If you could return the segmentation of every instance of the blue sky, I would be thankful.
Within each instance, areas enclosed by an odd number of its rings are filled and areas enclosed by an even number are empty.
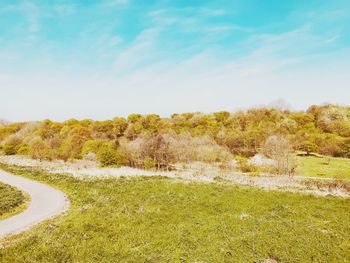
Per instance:
[[[210,112],[220,110],[234,110],[251,106],[264,105],[281,98],[287,100],[294,109],[304,109],[310,104],[326,102],[344,104],[350,104],[350,0],[321,1],[233,0],[229,1],[183,0],[169,1],[165,0],[151,1],[132,0],[30,1],[0,0],[0,118],[12,120],[33,120],[47,118],[61,120],[73,117],[102,119],[126,115],[133,112],[148,113],[154,112],[165,116],[174,112],[195,111]]]

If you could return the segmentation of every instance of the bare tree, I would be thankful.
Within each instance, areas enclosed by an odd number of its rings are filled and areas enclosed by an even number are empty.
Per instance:
[[[294,154],[292,145],[287,138],[282,136],[275,135],[267,138],[265,142],[262,147],[262,154],[271,159],[275,161],[275,166],[277,174],[283,174],[290,175],[294,174],[296,167],[296,162]]]

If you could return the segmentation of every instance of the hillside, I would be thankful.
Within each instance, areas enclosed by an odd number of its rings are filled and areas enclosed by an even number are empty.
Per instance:
[[[162,118],[158,115],[154,114],[147,115],[131,114],[126,118],[116,118],[104,121],[82,120],[73,119],[63,122],[57,122],[49,120],[25,123],[12,123],[0,128],[0,143],[2,152],[7,155],[21,154],[29,156],[34,159],[47,160],[59,159],[63,160],[82,159],[98,160],[103,166],[128,166],[140,168],[147,168],[170,169],[176,163],[189,163],[197,161],[209,163],[228,163],[237,156],[245,158],[253,156],[266,148],[266,143],[274,140],[274,136],[280,138],[275,143],[284,143],[284,148],[289,148],[293,151],[304,151],[307,155],[311,152],[334,157],[350,157],[350,107],[328,105],[326,106],[311,106],[306,112],[299,112],[269,108],[256,108],[232,113],[226,112],[216,112],[211,114],[193,113],[174,114],[169,118]]]

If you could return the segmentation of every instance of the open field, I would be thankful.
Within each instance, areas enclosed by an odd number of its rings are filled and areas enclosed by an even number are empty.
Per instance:
[[[326,157],[304,156],[305,157],[298,157],[298,175],[314,177],[344,179],[350,180],[350,159]]]
[[[287,263],[350,263],[350,26],[350,0],[316,1],[203,0],[199,1],[73,0],[34,1],[26,0],[0,0],[0,263]]]
[[[5,184],[1,183],[0,184],[0,220],[4,219],[13,215],[21,211],[26,207],[25,202],[26,202],[26,198],[24,194],[20,191],[15,188]]]
[[[12,166],[19,166],[36,169],[37,168],[53,174],[65,174],[70,175],[81,180],[90,179],[99,179],[126,177],[132,177],[149,176],[147,177],[161,176],[183,181],[198,182],[224,182],[239,185],[253,186],[259,188],[267,190],[273,190],[308,193],[322,196],[333,195],[331,196],[350,197],[350,182],[345,180],[323,180],[316,177],[309,179],[302,176],[295,176],[277,175],[266,173],[244,173],[237,171],[236,167],[223,168],[216,164],[196,163],[189,164],[184,168],[182,164],[177,165],[178,170],[168,171],[164,171],[137,169],[129,167],[100,167],[96,162],[83,160],[76,160],[68,162],[56,161],[40,161],[21,156],[0,156],[0,164]]]
[[[348,223],[350,216],[350,199],[325,197],[270,191],[264,191],[249,187],[207,183],[186,183],[162,177],[144,177],[90,180],[82,180],[64,175],[44,173],[34,169],[3,167],[14,173],[50,184],[66,192],[73,205],[67,214],[35,228],[19,237],[16,243],[9,245],[13,240],[9,239],[4,242],[5,248],[0,251],[0,262],[257,262],[270,258],[282,262],[350,262],[350,227]]]

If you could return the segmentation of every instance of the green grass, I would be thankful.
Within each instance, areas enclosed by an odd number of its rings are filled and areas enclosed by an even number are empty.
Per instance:
[[[304,156],[306,157],[298,157],[298,165],[299,167],[297,172],[299,176],[300,175],[314,177],[331,178],[342,179],[346,179],[350,180],[350,159],[338,158],[331,158],[323,157],[325,158],[320,157],[308,156],[310,157]]]
[[[307,195],[260,190],[253,188],[214,184],[194,183],[183,183],[160,177],[125,178],[82,181],[63,175],[52,175],[34,170],[4,167],[9,171],[50,184],[66,192],[71,200],[71,208],[68,213],[34,228],[21,236],[17,241],[0,251],[0,262],[164,262],[259,262],[264,259],[272,258],[282,262],[350,262],[350,200],[331,197],[324,198]]]
[[[20,211],[24,210],[26,201],[26,197],[25,196],[22,192],[15,188],[5,184],[1,183],[0,184],[0,220],[2,220],[20,212]]]

